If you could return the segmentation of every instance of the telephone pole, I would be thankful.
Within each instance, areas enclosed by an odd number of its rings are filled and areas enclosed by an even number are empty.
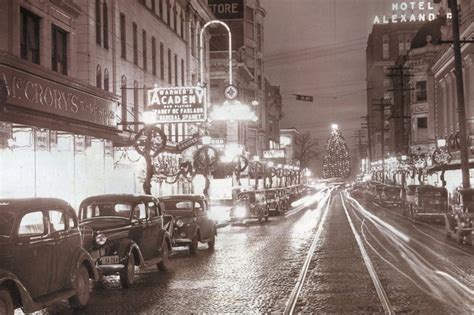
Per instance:
[[[366,120],[366,123],[362,123],[362,129],[367,129],[367,139],[368,143],[369,159],[369,166],[373,159],[372,148],[371,135],[371,131],[372,127],[371,122],[370,115],[367,115],[359,117]]]
[[[380,100],[373,100],[373,102],[375,102],[379,101],[379,103],[373,103],[372,105],[379,108],[372,109],[375,111],[380,111],[381,117],[380,115],[381,121],[381,128],[375,130],[381,132],[381,152],[382,160],[381,158],[382,164],[382,183],[386,182],[385,181],[385,131],[387,131],[387,129],[385,129],[385,109],[391,107],[391,104],[387,103],[384,102],[387,100],[382,97]]]
[[[395,115],[391,115],[390,119],[400,119],[401,123],[395,123],[395,132],[396,146],[398,150],[402,151],[399,153],[405,154],[409,153],[410,140],[411,124],[408,124],[408,131],[405,130],[405,119],[411,118],[411,116],[405,114],[405,91],[415,90],[412,88],[410,88],[405,85],[405,79],[414,75],[404,73],[414,68],[404,67],[401,63],[396,67],[391,67],[387,69],[393,73],[386,76],[391,77],[394,83],[395,83],[394,78],[398,78],[399,83],[399,87],[395,87],[395,84],[393,89],[389,89],[388,91],[396,92],[399,91],[401,99],[399,107],[395,107],[396,110]],[[402,152],[404,147],[406,142],[406,152]],[[400,129],[401,133],[397,133]],[[395,95],[394,96],[394,100],[396,100]],[[406,134],[408,139],[405,138]]]

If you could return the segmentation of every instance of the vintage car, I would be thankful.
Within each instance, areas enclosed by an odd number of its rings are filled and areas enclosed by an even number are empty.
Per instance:
[[[214,249],[217,232],[216,224],[213,219],[208,217],[209,209],[208,204],[204,196],[198,195],[173,195],[160,197],[160,201],[164,206],[165,213],[172,216],[174,220],[174,224],[172,242],[173,246],[188,246],[190,254],[196,254],[199,242],[208,244],[209,249]]]
[[[90,284],[89,279],[98,280],[98,276],[93,259],[83,247],[76,213],[66,201],[54,198],[27,198],[23,199],[0,199],[0,314],[12,315],[15,308],[22,308],[25,313],[34,312],[54,303],[67,299],[72,307],[83,308],[89,300]]]
[[[158,269],[163,271],[167,270],[169,263],[169,253],[171,249],[171,237],[166,227],[163,214],[157,198],[149,195],[115,194],[91,196],[83,200],[80,205],[79,214],[80,223],[84,237],[84,245],[96,262],[101,276],[119,274],[121,283],[124,288],[128,288],[135,282],[135,266],[143,267],[157,264]]]
[[[401,187],[397,186],[385,185],[387,186],[383,186],[383,190],[379,200],[382,205],[387,206],[400,206],[402,205],[401,192]]]
[[[379,201],[381,201],[383,192],[384,191],[384,187],[385,185],[381,183],[375,183],[372,190],[372,194],[375,199]]]
[[[415,203],[416,188],[420,185],[409,185],[405,187],[404,196],[405,197],[402,197],[403,206],[402,204],[403,211],[403,215],[407,215],[411,213],[411,209]]]
[[[280,200],[280,195],[278,190],[276,189],[269,189],[265,190],[265,197],[267,205],[269,212],[273,214],[278,215],[284,210],[282,203],[283,200]]]
[[[246,223],[248,220],[257,218],[260,223],[264,219],[268,222],[269,211],[268,207],[266,203],[264,191],[246,191],[238,194],[233,207],[231,211],[231,222],[241,222]]]
[[[473,244],[472,240],[474,232],[474,188],[469,189],[464,189],[456,190],[452,199],[452,203],[448,206],[448,212],[446,216],[446,221],[447,239],[454,237],[458,243],[467,242]]]
[[[446,188],[442,187],[437,187],[429,185],[421,185],[416,188],[415,198],[415,202],[410,208],[410,216],[413,222],[418,220],[435,221],[443,221],[447,212],[448,208],[448,196]]]

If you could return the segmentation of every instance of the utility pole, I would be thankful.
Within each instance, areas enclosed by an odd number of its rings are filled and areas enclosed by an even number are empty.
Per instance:
[[[382,183],[386,182],[385,181],[385,131],[387,131],[385,128],[385,110],[388,106],[389,109],[392,105],[384,102],[387,101],[383,97],[378,100],[380,103],[374,103],[372,105],[379,108],[373,109],[375,111],[380,111],[381,117],[380,115],[381,121],[381,128],[376,130],[381,132],[381,152],[382,160],[381,158],[382,164]],[[376,102],[377,100],[372,100]]]
[[[373,159],[372,149],[371,134],[371,129],[372,127],[371,122],[370,115],[365,115],[367,116],[363,116],[359,117],[362,118],[366,120],[366,125],[362,124],[362,129],[363,129],[367,128],[367,139],[368,143],[369,159],[369,166]]]
[[[387,77],[395,78],[399,78],[399,87],[387,90],[393,92],[400,91],[401,95],[401,104],[400,108],[397,108],[396,115],[392,115],[389,119],[401,119],[401,124],[398,126],[401,131],[401,140],[397,141],[396,145],[399,150],[404,146],[406,130],[405,129],[405,120],[412,117],[409,115],[405,115],[405,91],[415,90],[412,88],[408,88],[405,84],[405,78],[413,76],[413,75],[404,73],[406,71],[414,68],[405,67],[400,63],[397,67],[393,67],[387,68],[393,73],[387,75]],[[408,124],[408,132],[407,152],[399,152],[403,154],[408,154],[410,143],[411,124]],[[400,139],[400,136],[398,135],[397,124],[395,124],[395,135],[396,139]],[[398,72],[394,74],[393,72]]]

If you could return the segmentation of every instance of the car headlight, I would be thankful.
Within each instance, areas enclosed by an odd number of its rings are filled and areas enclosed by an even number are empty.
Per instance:
[[[184,226],[184,222],[182,220],[178,219],[176,222],[176,226],[180,228]]]
[[[241,206],[237,206],[235,209],[234,214],[236,217],[241,218],[245,217],[247,213],[247,209],[245,207]]]
[[[105,244],[107,240],[107,236],[103,234],[98,234],[95,238],[95,242],[99,245],[101,246]]]

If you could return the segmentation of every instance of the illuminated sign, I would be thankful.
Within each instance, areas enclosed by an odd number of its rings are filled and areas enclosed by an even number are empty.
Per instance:
[[[403,23],[410,22],[420,22],[431,21],[435,20],[437,16],[433,2],[427,1],[406,1],[400,2],[392,3],[392,15],[378,15],[374,17],[373,24]],[[447,18],[451,17],[448,12]]]
[[[199,87],[184,87],[162,88],[155,87],[155,88],[148,91],[148,97],[149,103],[146,109],[147,111],[152,110],[156,112],[156,123],[190,122],[202,122],[206,120],[207,113],[206,110],[206,89]]]
[[[226,142],[224,138],[211,138],[211,146],[215,147],[216,148],[224,148],[225,146],[225,142]]]
[[[284,158],[285,156],[285,150],[281,149],[275,149],[271,150],[264,150],[263,153],[263,158],[268,159],[280,158]]]
[[[214,14],[217,19],[243,19],[244,5],[244,0],[208,0],[208,6]]]

